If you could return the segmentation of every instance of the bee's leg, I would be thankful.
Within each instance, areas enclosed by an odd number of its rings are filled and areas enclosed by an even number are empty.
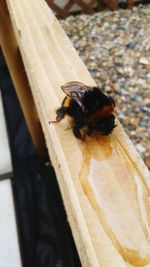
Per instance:
[[[67,107],[62,107],[58,109],[57,108],[56,115],[57,113],[56,120],[58,122],[59,122],[63,119],[66,114],[67,109],[65,108]]]
[[[66,107],[59,107],[61,108],[57,109],[56,114],[57,114],[56,119],[55,121],[51,121],[48,123],[57,123],[61,121],[64,117],[66,114]]]
[[[80,129],[78,125],[74,125],[72,128],[74,134],[76,138],[81,139],[79,140],[84,140],[85,139],[85,135],[81,133]]]

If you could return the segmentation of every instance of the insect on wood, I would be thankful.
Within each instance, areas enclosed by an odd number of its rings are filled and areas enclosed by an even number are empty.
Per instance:
[[[113,113],[115,107],[115,103],[112,97],[108,96],[101,90],[97,87],[93,87],[87,86],[80,82],[73,81],[61,86],[61,88],[66,95],[66,96],[63,100],[61,107],[57,109],[56,114],[56,120],[49,123],[59,122],[67,115],[73,118],[72,130],[75,136],[83,141],[87,136],[100,135],[109,135],[116,126],[115,121],[115,117]]]

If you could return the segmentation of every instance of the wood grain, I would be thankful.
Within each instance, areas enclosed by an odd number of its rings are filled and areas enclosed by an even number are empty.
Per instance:
[[[4,0],[0,0],[0,43],[9,71],[19,99],[24,115],[26,121],[31,134],[32,140],[38,154],[43,154],[45,150],[45,143],[40,123],[38,117],[34,102],[26,75],[20,54],[20,53],[14,32],[10,19],[6,4]]]
[[[90,267],[106,267],[145,266],[149,261],[149,235],[147,227],[149,223],[149,206],[148,201],[150,184],[149,183],[149,172],[122,128],[117,120],[117,126],[113,133],[110,137],[103,139],[93,139],[86,142],[80,142],[73,135],[71,130],[66,130],[69,124],[67,118],[59,124],[49,124],[48,122],[55,119],[55,111],[61,104],[64,95],[60,88],[60,86],[69,81],[79,81],[91,86],[95,84],[85,66],[79,57],[56,19],[51,11],[43,0],[28,0],[20,2],[20,0],[7,0],[7,4],[24,64],[45,136],[49,153],[56,172],[58,181],[69,221],[80,257],[83,266]],[[113,208],[118,218],[115,222],[113,213],[110,217],[111,211],[108,206],[113,202]],[[122,216],[131,229],[125,229],[121,234],[122,226],[126,227],[121,220]],[[143,245],[142,256],[137,252],[141,252],[139,243]],[[104,191],[106,194],[109,189],[108,201],[106,201]],[[118,204],[121,202],[120,206],[117,205],[117,198],[114,202],[114,195],[118,196]],[[99,194],[102,185],[105,190]],[[114,182],[114,186],[108,182],[110,181]],[[128,234],[129,236],[130,244],[128,244]],[[117,229],[116,222],[119,222]],[[134,228],[134,223],[138,226]],[[107,184],[103,184],[106,180]],[[124,198],[120,198],[123,194]]]

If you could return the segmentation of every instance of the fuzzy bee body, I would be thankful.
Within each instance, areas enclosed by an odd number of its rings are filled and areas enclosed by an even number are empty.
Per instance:
[[[57,116],[56,118],[56,122],[61,121],[66,114],[73,118],[73,123],[72,127],[74,135],[78,138],[84,140],[86,136],[97,135],[97,134],[102,135],[107,135],[111,133],[114,127],[116,127],[115,122],[115,117],[113,113],[115,105],[114,100],[103,93],[99,88],[87,86],[82,83],[78,82],[70,82],[60,87],[64,92],[67,96],[64,99],[60,108],[56,112]]]

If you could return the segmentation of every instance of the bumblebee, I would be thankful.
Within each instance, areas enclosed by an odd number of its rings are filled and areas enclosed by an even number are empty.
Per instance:
[[[106,95],[97,87],[93,87],[87,86],[80,82],[73,81],[61,86],[61,88],[66,95],[62,103],[61,107],[57,109],[56,114],[56,120],[51,122],[59,122],[67,115],[73,118],[72,130],[76,138],[83,140],[88,136],[99,135],[109,135],[116,126],[115,123],[115,117],[113,113],[115,105],[114,99]]]

